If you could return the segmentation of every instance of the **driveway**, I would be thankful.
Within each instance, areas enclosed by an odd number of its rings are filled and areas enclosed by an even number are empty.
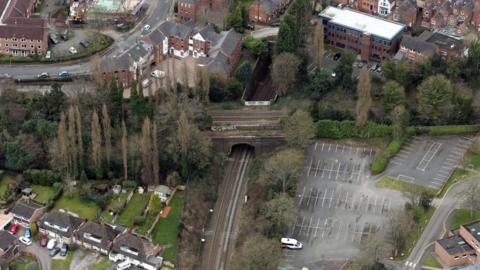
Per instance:
[[[251,36],[255,38],[264,38],[273,36],[277,36],[279,31],[279,27],[267,27],[265,28],[264,28],[257,30],[251,32]]]
[[[99,255],[98,253],[88,253],[86,256],[84,251],[80,249],[79,249],[77,250],[76,250],[73,256],[71,265],[70,266],[70,270],[79,270],[90,269],[90,265],[91,266],[96,262]]]
[[[48,251],[45,247],[41,247],[37,241],[32,241],[33,243],[24,250],[35,255],[39,264],[40,268],[40,270],[50,270],[51,268],[51,258]]]

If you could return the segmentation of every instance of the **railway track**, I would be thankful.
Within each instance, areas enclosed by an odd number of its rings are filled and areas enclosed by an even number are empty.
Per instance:
[[[231,252],[236,235],[236,230],[239,213],[245,191],[246,175],[249,162],[253,156],[253,150],[250,146],[244,145],[240,145],[234,148],[229,158],[229,163],[222,183],[218,192],[219,196],[215,205],[214,211],[209,230],[206,233],[206,243],[203,252],[201,270],[228,270]]]

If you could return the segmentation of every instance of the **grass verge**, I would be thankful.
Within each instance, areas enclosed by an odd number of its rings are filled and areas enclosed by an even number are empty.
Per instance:
[[[91,270],[102,270],[109,269],[113,266],[113,262],[111,262],[107,257],[103,257],[102,255],[98,261],[89,268]]]
[[[422,234],[424,230],[430,219],[435,211],[435,207],[429,207],[431,208],[427,211],[423,212],[422,216],[419,219],[419,221],[407,239],[405,247],[406,247],[406,252],[404,252],[404,256],[399,258],[402,259],[406,259],[409,255],[411,251]]]
[[[155,227],[152,232],[152,238],[154,242],[158,244],[163,245],[165,249],[162,255],[166,260],[173,262],[175,261],[177,253],[178,245],[179,223],[180,223],[181,213],[183,202],[183,193],[177,193],[170,203],[171,209],[169,215],[165,218],[161,218]]]
[[[402,192],[409,192],[413,190],[418,190],[421,192],[425,192],[433,194],[437,193],[436,192],[436,190],[432,188],[428,188],[420,185],[399,180],[389,176],[385,176],[377,182],[375,183],[375,187],[380,188],[385,188],[394,190]]]
[[[443,269],[443,266],[438,262],[436,258],[431,255],[427,257],[424,262],[424,266],[438,268]]]
[[[71,212],[78,214],[81,217],[86,219],[93,220],[99,210],[98,206],[94,202],[90,202],[83,200],[77,196],[70,198],[64,195],[55,203],[54,208],[62,209],[66,209]]]
[[[34,262],[33,258],[30,256],[21,256],[14,260],[10,265],[11,268],[15,270],[23,270],[27,269],[27,265],[32,264],[30,263]]]
[[[0,181],[0,197],[2,197],[6,192],[8,188],[9,183],[13,182],[15,180],[8,176],[4,176]]]
[[[476,220],[480,220],[480,211],[478,210],[473,210],[472,216],[469,208],[463,208],[462,209],[458,209],[454,211],[450,224],[449,228],[454,229],[460,227],[460,225],[466,224]]]
[[[457,168],[450,177],[446,184],[442,187],[441,191],[437,194],[437,197],[443,197],[452,185],[464,180],[474,174],[474,172],[466,169],[461,168]],[[472,153],[473,152],[468,152],[465,156],[463,161],[462,163],[466,165],[469,168],[473,170],[478,170],[480,167],[480,154]]]
[[[69,269],[73,256],[73,251],[70,251],[64,259],[53,259],[51,263],[52,270],[62,270]]]

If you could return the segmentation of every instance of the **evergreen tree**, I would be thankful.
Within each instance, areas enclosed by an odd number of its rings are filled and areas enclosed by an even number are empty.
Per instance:
[[[101,131],[100,124],[98,115],[96,111],[93,111],[92,115],[91,128],[91,141],[92,161],[95,171],[97,179],[100,179],[102,176],[102,157],[101,144],[102,146]]]
[[[291,53],[295,53],[295,52],[297,48],[295,27],[291,18],[291,17],[287,16],[283,22],[281,24],[277,38],[276,46],[275,48],[275,52],[276,54],[280,54],[286,52]]]

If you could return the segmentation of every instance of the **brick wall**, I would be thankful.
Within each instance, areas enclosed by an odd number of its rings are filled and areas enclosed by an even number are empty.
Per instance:
[[[469,257],[467,257],[471,254],[465,253],[453,254],[453,255],[448,253],[437,241],[435,244],[435,252],[446,265],[450,267],[455,266],[462,265],[471,264]]]

